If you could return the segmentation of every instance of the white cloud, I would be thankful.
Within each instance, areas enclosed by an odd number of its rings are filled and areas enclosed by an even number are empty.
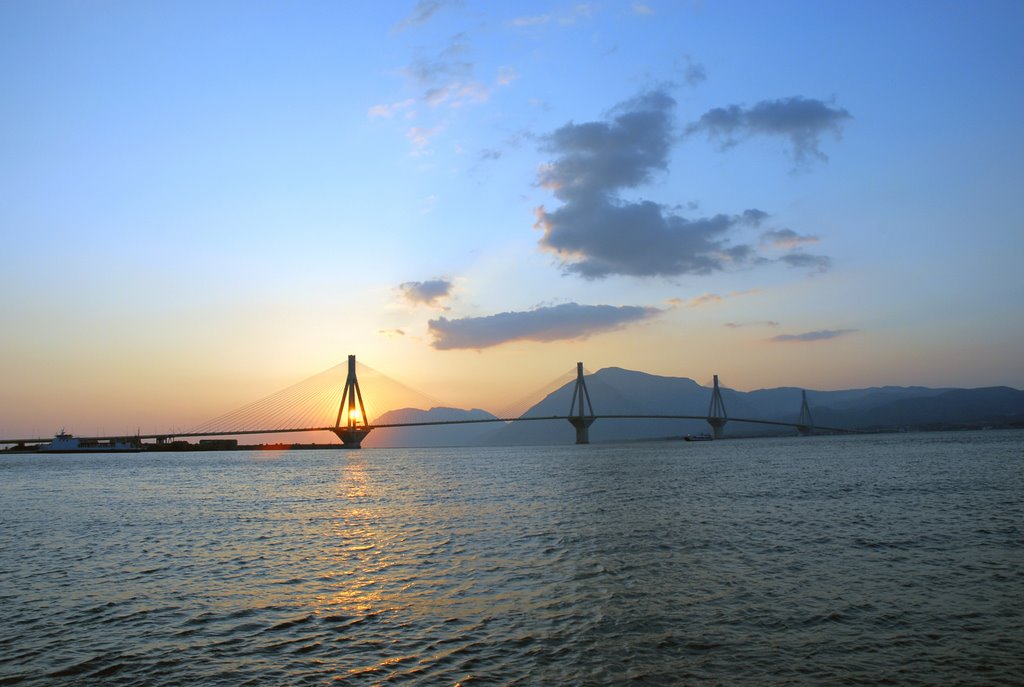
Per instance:
[[[412,144],[414,148],[414,154],[424,154],[427,152],[431,139],[441,131],[440,127],[427,128],[423,127],[411,127],[406,131],[406,136]]]
[[[396,103],[376,105],[369,109],[368,114],[371,117],[391,118],[396,112],[410,108],[415,104],[415,99],[407,99]]]

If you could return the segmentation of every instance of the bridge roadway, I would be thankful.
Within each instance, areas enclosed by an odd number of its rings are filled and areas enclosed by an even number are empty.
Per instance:
[[[326,427],[265,429],[206,432],[183,432],[131,435],[131,438],[161,440],[184,438],[235,436],[323,431],[333,431],[337,427]],[[371,424],[366,426],[366,430],[407,427],[535,421],[569,421],[571,416],[560,415],[558,416],[539,416],[508,418],[493,418]],[[708,421],[708,416],[651,414],[611,414],[591,416],[596,420],[613,419],[644,419],[693,420]],[[726,420],[731,423],[736,422],[798,428],[805,426],[797,423],[789,422],[730,417]],[[0,444],[24,444],[47,443],[53,439],[51,438],[17,439],[0,439]],[[108,441],[127,438],[125,435],[75,437],[83,440],[96,441]],[[844,433],[858,433],[855,430],[814,425],[811,430]]]

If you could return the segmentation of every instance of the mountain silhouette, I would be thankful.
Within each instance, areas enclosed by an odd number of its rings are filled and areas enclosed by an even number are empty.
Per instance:
[[[886,386],[834,391],[807,391],[808,404],[815,425],[860,430],[928,429],[993,426],[1024,426],[1024,391],[1003,387],[968,389]],[[611,366],[585,377],[595,415],[675,415],[707,417],[712,391],[689,378],[660,376]],[[364,446],[453,446],[571,444],[576,433],[566,420],[541,420],[533,422],[493,423],[382,429],[372,432],[364,442]],[[729,417],[796,423],[799,417],[803,390],[792,386],[744,392],[722,387],[721,393]],[[590,427],[591,442],[625,441],[666,438],[708,433],[710,428],[704,419],[624,419],[600,418]],[[477,409],[433,408],[429,410],[407,409],[392,411],[377,419],[374,424],[495,418],[490,413]],[[568,415],[575,385],[574,379],[546,396],[520,416],[528,419]],[[793,435],[796,429],[731,421],[725,429],[726,436]]]
[[[430,447],[461,446],[473,444],[479,436],[493,430],[493,425],[486,423],[475,424],[385,428],[373,431],[363,440],[362,445],[366,447]],[[374,425],[428,422],[494,419],[492,414],[479,409],[467,410],[444,407],[436,407],[428,410],[409,408],[388,411],[373,421]]]

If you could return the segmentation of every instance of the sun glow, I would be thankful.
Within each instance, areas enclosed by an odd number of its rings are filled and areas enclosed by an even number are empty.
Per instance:
[[[356,408],[354,408],[349,411],[348,417],[349,417],[350,424],[359,423],[363,422],[363,416],[360,410]]]

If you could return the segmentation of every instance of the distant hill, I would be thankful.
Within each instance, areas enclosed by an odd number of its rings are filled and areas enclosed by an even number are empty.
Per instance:
[[[808,403],[815,425],[872,430],[916,429],[1024,425],[1024,392],[1007,387],[963,389],[888,386],[836,391],[807,391]],[[660,376],[613,367],[600,370],[585,379],[596,415],[638,414],[707,416],[712,390],[686,378]],[[383,429],[371,433],[364,442],[364,446],[431,446],[572,444],[576,434],[567,421],[540,420],[535,422],[498,423]],[[801,405],[801,388],[783,387],[745,392],[722,388],[722,395],[729,417],[797,422]],[[706,433],[710,430],[705,420],[631,419],[607,419],[599,419],[590,427],[591,442],[642,440]],[[427,411],[412,409],[392,411],[379,418],[376,423],[419,422],[495,418],[487,411],[434,408]],[[545,397],[521,416],[538,418],[569,414],[575,379]],[[726,426],[726,435],[794,434],[791,428],[732,422]]]
[[[915,391],[904,395],[894,394],[867,397],[862,403],[842,408],[827,406],[812,412],[816,423],[871,429],[994,426],[1024,424],[1024,392],[1007,387],[991,387],[974,389],[952,389]]]
[[[619,368],[605,368],[585,378],[595,414],[660,414],[705,416],[708,410],[710,391],[690,379],[658,376]],[[707,432],[709,426],[702,421],[644,420],[607,420],[597,420],[590,430],[590,440],[594,442],[657,438]],[[574,431],[567,421],[517,422],[498,427],[480,438],[480,444],[523,445],[572,443],[576,437]],[[524,413],[523,417],[565,416],[569,413],[575,380],[550,394]]]
[[[488,423],[414,427],[389,428],[372,431],[361,444],[366,447],[434,447],[474,445],[479,436],[492,430],[495,425]],[[390,411],[375,419],[373,424],[379,424],[479,420],[496,418],[491,413],[477,409],[469,410],[441,407],[436,407],[429,410],[408,408]]]

